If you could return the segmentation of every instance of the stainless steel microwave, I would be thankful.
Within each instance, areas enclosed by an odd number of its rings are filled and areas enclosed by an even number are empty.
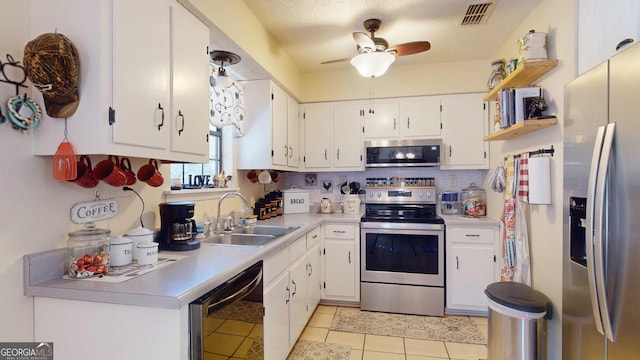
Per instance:
[[[418,166],[428,167],[429,166],[440,166],[442,143],[441,139],[424,139],[422,140],[377,140],[365,141],[366,162],[365,166],[369,167]]]

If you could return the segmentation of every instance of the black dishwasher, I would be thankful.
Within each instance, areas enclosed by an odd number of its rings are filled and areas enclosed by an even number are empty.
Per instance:
[[[190,360],[203,360],[206,352],[209,357],[225,359],[264,359],[263,324],[264,311],[263,302],[262,260],[225,282],[194,301],[189,305],[190,321]]]

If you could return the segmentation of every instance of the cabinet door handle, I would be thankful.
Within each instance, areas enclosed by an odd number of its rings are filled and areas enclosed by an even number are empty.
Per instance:
[[[297,293],[297,285],[293,279],[292,282],[291,280],[293,286],[292,297]]]
[[[184,129],[185,123],[184,115],[181,112],[181,110],[179,110],[178,115],[179,118],[181,118],[181,128],[178,132],[179,136],[180,136]]]
[[[459,269],[459,259],[457,255],[456,258],[456,269]]]
[[[164,109],[161,105],[161,103],[158,103],[158,110],[162,111],[161,112],[161,122],[158,126],[158,131],[160,131],[162,126],[164,125],[164,117],[165,119]]]
[[[392,119],[394,120],[393,123],[393,128],[395,131],[396,127],[396,118]]]
[[[348,255],[348,263],[351,264],[351,253],[349,250]]]
[[[319,236],[317,235],[313,235],[312,238],[315,239]]]
[[[325,149],[324,154],[325,161],[326,160],[328,160],[327,155],[327,149]]]
[[[340,158],[340,150],[338,147],[337,152],[337,160],[341,159]]]
[[[286,295],[286,299],[285,303],[288,304],[290,301],[290,290],[289,286],[286,286],[286,290],[287,294]]]
[[[284,157],[287,158],[288,156],[288,147],[285,143],[284,148],[285,152],[284,153]]]
[[[449,157],[453,156],[452,155],[452,147],[453,146],[449,145]]]
[[[410,129],[410,119],[408,116],[407,121],[407,129]]]
[[[347,232],[344,230],[340,231],[336,230],[334,230],[333,233],[336,234],[344,234]]]
[[[310,277],[311,277],[313,272],[312,265],[313,264],[308,263],[307,265],[309,270],[308,275]]]
[[[629,44],[633,43],[634,41],[635,40],[631,38],[627,38],[618,43],[615,49],[617,51],[618,51],[622,48]]]
[[[478,237],[481,235],[477,234],[465,234],[466,237]]]
[[[289,148],[289,158],[292,158],[293,154],[293,150],[291,146]]]

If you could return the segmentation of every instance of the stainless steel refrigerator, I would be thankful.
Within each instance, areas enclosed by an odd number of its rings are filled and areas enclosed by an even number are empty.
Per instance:
[[[564,141],[563,271],[563,359],[601,359],[616,360],[640,359],[640,44],[625,50],[568,84],[565,89]]]

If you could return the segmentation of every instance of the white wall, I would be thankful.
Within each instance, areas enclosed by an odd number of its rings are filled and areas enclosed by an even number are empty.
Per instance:
[[[75,203],[95,200],[95,189],[85,189],[71,183],[54,180],[52,176],[52,157],[37,157],[32,155],[32,136],[15,131],[7,121],[0,125],[0,163],[3,169],[0,173],[0,318],[0,341],[31,341],[48,339],[33,339],[33,299],[23,295],[23,255],[66,246],[67,233],[81,228],[70,221],[70,209]],[[0,61],[6,62],[6,53],[11,54],[15,60],[22,61],[25,44],[32,39],[29,30],[29,1],[0,0]],[[111,229],[113,235],[121,235],[131,228],[139,225],[139,218],[142,204],[135,194],[105,185],[98,185],[102,199],[116,197],[121,211],[115,218],[97,223],[98,227]],[[167,200],[162,191],[168,190],[170,172],[167,164],[160,168],[165,177],[165,184],[159,188],[153,188],[139,182],[132,186],[145,200],[146,210],[143,218],[145,227],[159,227],[158,204]],[[14,95],[15,87],[0,82],[0,106],[6,115],[6,100]],[[196,206],[201,214],[213,214],[217,205],[215,198],[200,202]],[[146,159],[131,159],[134,172],[144,163]],[[224,206],[223,213],[236,206],[237,201]],[[105,157],[91,156],[93,166]],[[69,139],[71,143],[78,134],[69,133]],[[63,139],[63,133],[50,135]]]
[[[548,344],[548,359],[560,359],[562,346],[561,323],[562,299],[562,207],[563,147],[562,130],[564,106],[564,85],[574,78],[575,71],[576,35],[576,6],[575,1],[542,0],[540,4],[513,34],[494,58],[513,58],[518,56],[517,38],[525,34],[531,29],[548,33],[548,57],[559,60],[559,65],[538,82],[546,90],[545,98],[549,107],[546,113],[557,115],[558,125],[510,140],[491,142],[491,169],[502,163],[504,156],[553,146],[556,152],[552,159],[551,179],[552,187],[552,205],[529,205],[528,224],[533,287],[546,295],[551,299],[554,308],[553,317],[549,324]],[[502,195],[488,191],[488,204],[502,204]],[[490,217],[499,218],[501,214],[501,207],[493,206],[488,211]]]

